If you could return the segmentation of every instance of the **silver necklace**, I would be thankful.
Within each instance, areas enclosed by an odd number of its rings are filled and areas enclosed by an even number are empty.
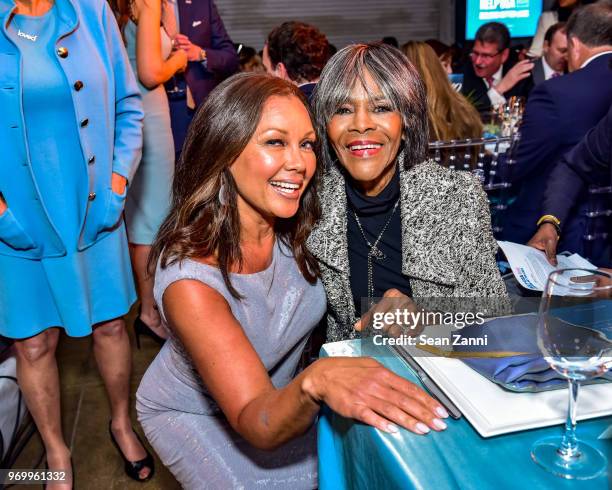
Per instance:
[[[390,215],[378,236],[373,244],[368,240],[355,210],[353,208],[353,215],[360,231],[369,249],[367,257],[368,289],[368,298],[371,299],[374,297],[373,270],[373,259],[380,261],[386,259],[386,255],[377,247],[388,226],[399,204],[400,199],[398,199],[394,205]]]

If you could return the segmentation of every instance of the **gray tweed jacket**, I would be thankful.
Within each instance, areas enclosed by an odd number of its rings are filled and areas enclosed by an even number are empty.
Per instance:
[[[415,298],[507,297],[506,289],[495,262],[497,244],[492,235],[487,197],[479,182],[469,173],[449,170],[432,161],[426,161],[406,171],[400,168],[400,206],[402,229],[402,273],[409,278],[413,294]],[[357,337],[353,325],[357,319],[350,286],[347,232],[347,203],[344,178],[338,167],[334,165],[325,172],[319,190],[322,212],[322,217],[308,239],[307,245],[319,262],[328,302],[327,342]],[[357,271],[358,275],[367,271]]]

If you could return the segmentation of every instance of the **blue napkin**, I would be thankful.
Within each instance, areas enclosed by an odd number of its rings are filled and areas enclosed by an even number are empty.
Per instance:
[[[481,325],[473,325],[466,327],[460,331],[461,337],[474,337],[481,338],[486,334],[488,339],[487,346],[454,346],[454,352],[479,352],[481,357],[462,357],[462,361],[477,372],[506,389],[518,392],[537,392],[567,387],[567,380],[549,366],[539,351],[537,344],[537,314],[528,314],[490,320]],[[608,371],[605,375],[580,384],[588,384],[612,381],[612,372]],[[486,352],[521,352],[525,354],[503,357],[486,357]]]

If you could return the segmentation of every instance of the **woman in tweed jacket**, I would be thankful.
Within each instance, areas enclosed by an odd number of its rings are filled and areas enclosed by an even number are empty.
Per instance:
[[[506,297],[507,293],[495,262],[497,245],[492,235],[487,197],[478,181],[468,173],[452,171],[426,159],[428,136],[425,92],[418,73],[401,52],[384,45],[350,45],[339,52],[328,62],[315,91],[314,109],[321,146],[320,160],[325,169],[319,188],[322,217],[308,240],[309,248],[319,261],[322,279],[328,298],[328,342],[356,337],[354,326],[361,313],[359,298],[401,294],[417,298]]]

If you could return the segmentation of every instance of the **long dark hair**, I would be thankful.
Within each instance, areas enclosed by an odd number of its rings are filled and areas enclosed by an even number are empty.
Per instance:
[[[409,168],[426,159],[429,137],[427,108],[425,87],[418,72],[402,52],[391,46],[380,43],[350,45],[337,52],[328,62],[314,91],[314,108],[321,163],[328,167],[335,161],[335,154],[327,134],[327,126],[337,110],[349,99],[354,83],[359,82],[365,87],[366,72],[370,74],[392,106],[402,117],[405,143],[399,147],[403,154],[404,168]]]
[[[129,19],[135,20],[132,9],[133,0],[108,0],[109,6],[110,4],[112,10],[115,14],[116,19],[122,33]]]
[[[193,119],[182,152],[182,156],[174,177],[172,207],[154,242],[149,260],[150,271],[159,261],[162,268],[184,259],[214,256],[229,292],[236,298],[241,297],[231,284],[228,269],[236,264],[241,270],[243,257],[241,252],[240,219],[237,207],[237,188],[229,168],[247,146],[259,122],[265,102],[272,96],[296,96],[309,109],[304,95],[294,84],[265,74],[253,73],[240,73],[224,81],[212,91]],[[316,260],[306,248],[305,242],[320,213],[316,189],[319,172],[318,168],[302,197],[298,212],[290,218],[276,220],[275,233],[292,251],[298,266],[305,279],[312,283],[316,281],[319,271]],[[223,196],[219,195],[221,187]]]

